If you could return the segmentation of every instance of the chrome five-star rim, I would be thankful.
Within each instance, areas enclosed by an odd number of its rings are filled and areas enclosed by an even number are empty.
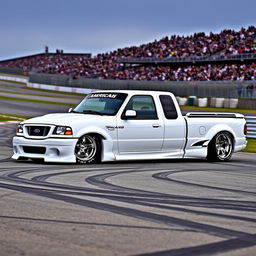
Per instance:
[[[216,151],[217,157],[221,160],[227,159],[230,155],[232,152],[232,141],[229,135],[222,133],[216,137]]]
[[[75,148],[75,154],[78,159],[82,161],[89,161],[95,156],[97,148],[96,143],[93,137],[89,136],[90,135],[86,135],[82,137],[78,140],[78,141]]]

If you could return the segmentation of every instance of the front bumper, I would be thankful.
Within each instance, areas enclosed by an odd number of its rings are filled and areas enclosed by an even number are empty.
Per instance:
[[[73,163],[77,162],[74,153],[75,146],[77,142],[77,139],[48,138],[43,140],[28,139],[21,137],[15,136],[13,139],[13,150],[14,154],[13,154],[12,158],[17,160],[22,157],[33,159],[37,159],[39,158],[44,159],[45,162]],[[38,152],[37,148],[44,149],[42,152]],[[29,148],[29,150],[26,149]]]

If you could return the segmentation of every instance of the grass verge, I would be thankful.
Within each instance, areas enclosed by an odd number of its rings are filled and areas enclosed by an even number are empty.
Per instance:
[[[25,116],[15,115],[11,115],[2,113],[0,113],[0,121],[21,121],[29,118],[31,117]]]
[[[24,94],[23,92],[17,92],[5,90],[0,90],[0,94],[1,92],[4,93],[12,94],[16,95],[14,94],[19,95],[25,95],[38,96],[43,97],[58,98],[56,97],[61,98],[72,99],[76,99],[79,97],[72,97],[72,95],[64,95],[63,93],[63,96],[51,95],[45,94],[47,95],[42,94],[44,95],[40,94],[42,95],[37,95],[32,93],[28,93]]]
[[[46,92],[58,94],[70,95],[75,96],[83,96],[83,97],[87,95],[80,93],[74,93],[66,92],[58,91],[43,89],[28,87],[19,87],[25,90],[28,90],[42,92]]]
[[[68,106],[72,107],[77,105],[78,104],[69,103],[59,102],[47,101],[43,100],[27,99],[13,97],[1,96],[0,95],[0,99],[6,100],[21,101],[23,102],[38,103],[52,105],[59,105]]]
[[[256,139],[247,139],[248,142],[246,147],[243,151],[243,152],[256,153]]]
[[[256,110],[248,109],[236,109],[222,108],[218,108],[204,107],[188,106],[180,106],[182,110],[184,110],[191,111],[189,110],[197,111],[201,111],[218,112],[233,112],[238,113],[236,112],[245,113],[256,113]]]

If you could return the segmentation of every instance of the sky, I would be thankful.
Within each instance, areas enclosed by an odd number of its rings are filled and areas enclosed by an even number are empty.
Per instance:
[[[142,44],[175,34],[186,35],[196,32],[219,32],[225,28],[238,30],[242,27],[247,27],[251,25],[256,25],[256,0],[140,0],[18,0],[1,0],[0,9],[0,60],[29,55],[43,52],[46,45],[49,47],[49,51],[54,53],[56,49],[62,49],[66,52],[92,53],[93,54],[108,52],[123,47]]]

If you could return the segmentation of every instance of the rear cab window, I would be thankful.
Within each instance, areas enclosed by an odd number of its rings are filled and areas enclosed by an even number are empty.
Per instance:
[[[166,119],[177,119],[178,116],[176,108],[171,96],[167,95],[160,95],[159,97],[162,107],[164,114]]]

